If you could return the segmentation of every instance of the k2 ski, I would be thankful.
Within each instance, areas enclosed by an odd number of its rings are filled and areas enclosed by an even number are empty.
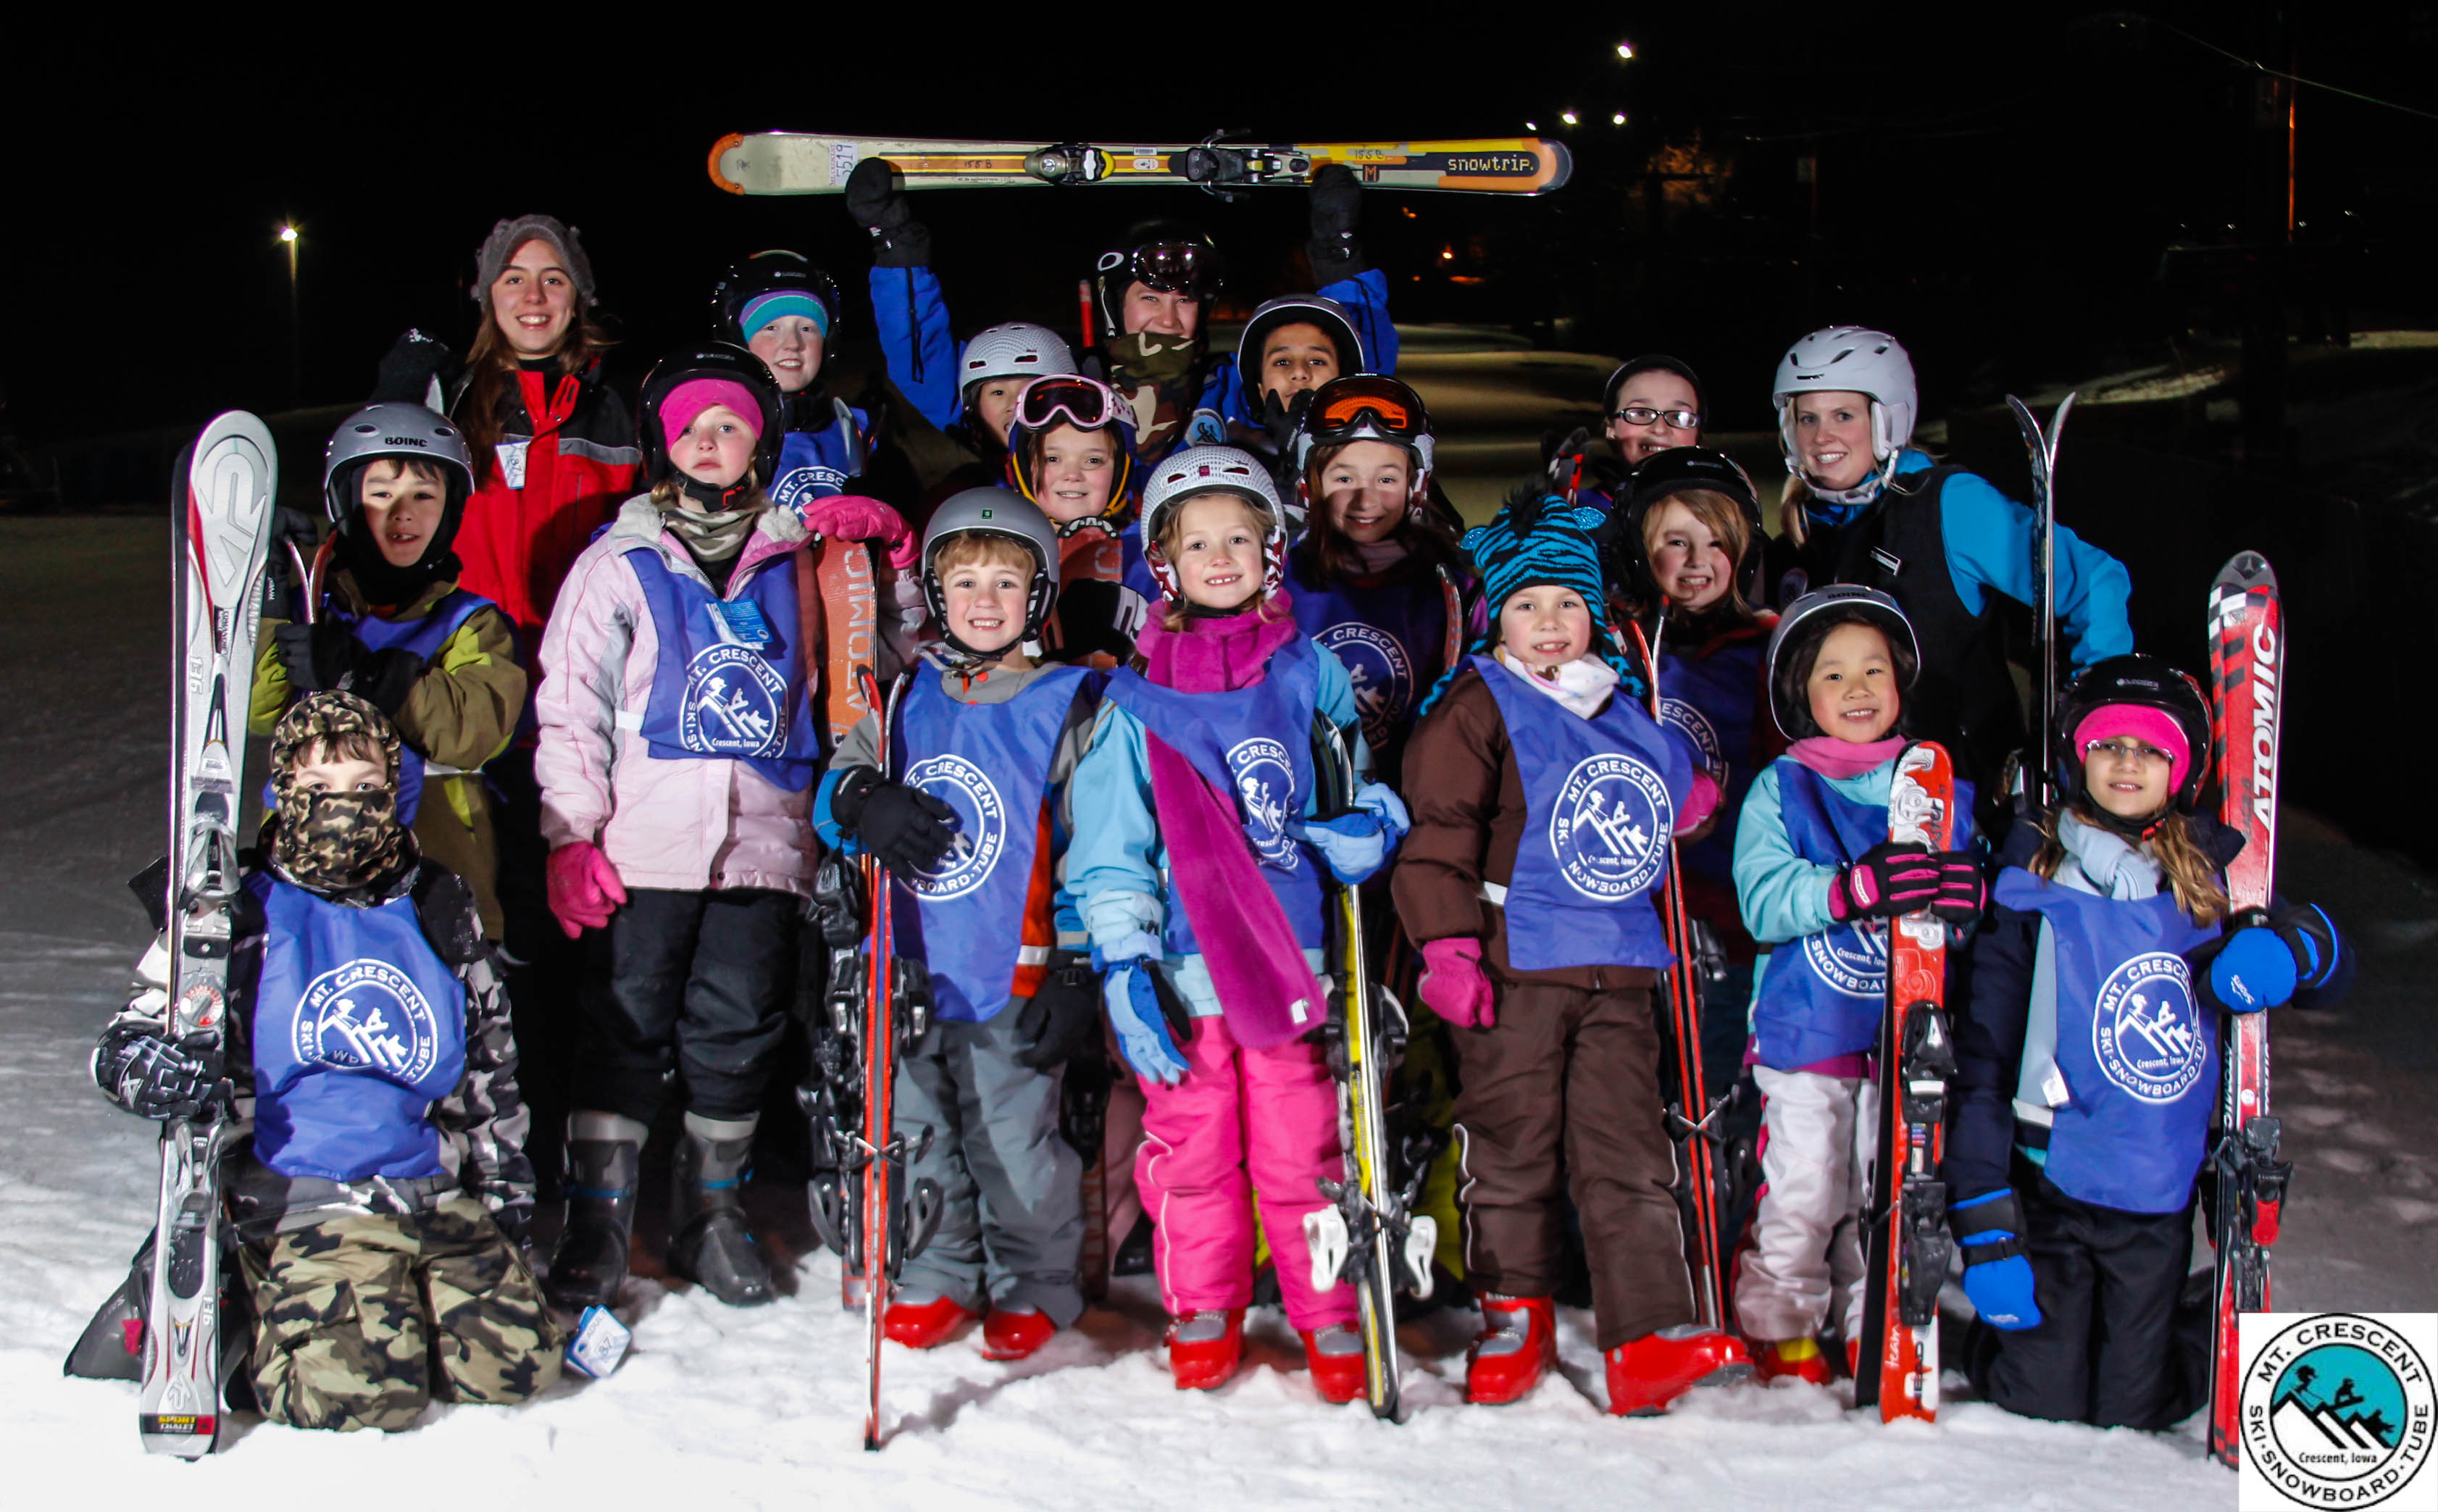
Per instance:
[[[1883,1422],[1907,1417],[1934,1420],[1938,1405],[1940,1361],[1936,1302],[1953,1256],[1943,1182],[1938,1181],[1947,1099],[1956,1065],[1945,1006],[1947,925],[1926,909],[1889,921],[1888,996],[1878,1057],[1880,1138],[1871,1185],[1867,1280],[1855,1405],[1877,1405]],[[1934,742],[1909,745],[1898,760],[1889,800],[1889,840],[1938,851],[1952,850],[1955,832],[1954,782],[1950,754]]]
[[[2208,607],[2215,716],[2213,743],[2221,796],[2220,819],[2244,837],[2243,849],[2226,870],[2230,902],[2235,912],[2268,908],[2273,887],[2278,806],[2279,746],[2286,663],[2279,586],[2270,564],[2256,553],[2243,551],[2225,564],[2211,589]],[[2224,1067],[2219,1143],[2213,1158],[2215,1275],[2209,1433],[2211,1453],[2232,1468],[2238,1461],[2240,1374],[2238,1314],[2270,1308],[2270,1250],[2277,1238],[2291,1165],[2280,1156],[2281,1123],[2270,1112],[2266,1013],[2233,1014]]]

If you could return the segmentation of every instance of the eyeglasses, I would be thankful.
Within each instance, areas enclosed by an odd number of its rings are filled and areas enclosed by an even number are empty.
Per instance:
[[[1154,290],[1198,293],[1220,282],[1220,267],[1214,249],[1193,242],[1166,242],[1141,246],[1129,252],[1114,251],[1101,255],[1096,270],[1104,274],[1125,269],[1133,280]]]
[[[1316,435],[1352,431],[1367,426],[1384,435],[1408,439],[1429,433],[1429,421],[1416,396],[1400,381],[1367,377],[1341,379],[1328,387],[1326,401],[1319,404],[1307,422],[1307,428]]]
[[[1674,429],[1690,431],[1699,429],[1702,418],[1700,412],[1683,409],[1663,410],[1646,406],[1632,406],[1612,412],[1608,417],[1613,420],[1621,420],[1630,425],[1646,426],[1662,420]]]
[[[2145,765],[2151,763],[2169,764],[2173,760],[2168,753],[2146,743],[2122,738],[2093,742],[2086,747],[2087,756],[2108,758],[2120,763]]]
[[[1016,421],[1028,431],[1040,431],[1063,420],[1080,430],[1090,431],[1106,428],[1121,418],[1120,408],[1122,402],[1110,387],[1092,379],[1077,376],[1055,376],[1037,378],[1027,384],[1017,397]]]

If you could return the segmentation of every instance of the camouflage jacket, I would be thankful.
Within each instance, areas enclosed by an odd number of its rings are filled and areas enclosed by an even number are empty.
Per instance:
[[[535,1176],[524,1148],[529,1119],[517,1082],[517,1053],[506,999],[489,944],[483,939],[472,893],[454,874],[427,860],[405,871],[394,885],[363,902],[378,905],[412,892],[425,935],[465,987],[466,1073],[450,1094],[432,1103],[426,1116],[440,1133],[441,1177],[394,1182],[377,1177],[351,1183],[283,1175],[254,1158],[251,1141],[253,1115],[253,998],[263,958],[264,921],[242,891],[230,966],[226,1069],[235,1092],[235,1116],[223,1166],[223,1185],[241,1233],[253,1239],[322,1221],[339,1212],[398,1215],[433,1207],[462,1190],[481,1200],[513,1238],[521,1238],[535,1202]],[[157,938],[138,964],[134,994],[109,1028],[132,1025],[166,1035],[169,958],[165,936]],[[248,875],[264,863],[249,852]]]

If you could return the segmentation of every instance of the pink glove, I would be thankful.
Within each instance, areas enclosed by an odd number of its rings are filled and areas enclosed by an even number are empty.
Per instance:
[[[831,539],[878,542],[897,548],[912,536],[910,528],[898,513],[881,501],[860,496],[836,495],[811,501],[801,508],[801,520],[809,531]]]
[[[616,907],[627,903],[627,895],[614,867],[593,843],[574,840],[551,852],[546,862],[547,905],[566,935],[573,940],[580,937],[584,927],[606,928]]]
[[[1423,1002],[1452,1026],[1468,1029],[1494,1028],[1495,1018],[1492,987],[1478,965],[1482,948],[1479,940],[1459,936],[1429,941],[1422,948],[1426,969],[1419,986]]]
[[[1687,798],[1678,812],[1673,833],[1679,836],[1688,834],[1704,825],[1717,810],[1722,796],[1717,781],[1706,771],[1695,771]]]
[[[919,565],[922,548],[921,537],[910,532],[895,541],[887,554],[887,565],[901,577],[910,576]]]

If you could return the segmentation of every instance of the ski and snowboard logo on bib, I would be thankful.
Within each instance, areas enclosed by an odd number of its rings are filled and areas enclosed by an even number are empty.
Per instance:
[[[2199,1081],[2209,1048],[2198,1026],[2187,963],[2180,957],[2167,952],[2150,952],[2127,960],[2109,975],[2096,994],[2093,1018],[2093,1053],[2104,1074],[2120,1089],[2147,1103],[2174,1102]]]
[[[740,645],[723,643],[706,647],[689,661],[684,705],[680,714],[680,741],[685,749],[728,757],[777,757],[785,751],[786,730],[786,686],[777,670],[755,650]]]
[[[1280,741],[1257,736],[1238,744],[1226,753],[1227,765],[1234,776],[1247,836],[1261,863],[1290,872],[1299,865],[1296,846],[1286,832],[1294,790],[1293,769],[1287,749]]]
[[[2438,1505],[2438,1491],[2416,1479],[2434,1448],[2429,1426],[2438,1408],[2431,1372],[2438,1327],[2429,1313],[2239,1313],[2239,1358],[2243,1363],[2239,1420],[2245,1461],[2238,1503],[2246,1508],[2285,1505],[2359,1508],[2387,1503],[2410,1487],[2415,1494],[2394,1501],[2394,1506]]]
[[[406,1084],[418,1082],[433,1069],[440,1041],[433,1007],[409,975],[379,959],[360,958],[317,976],[308,986],[299,1002],[292,1029],[292,1050],[300,1064],[348,1071],[372,1071]]]
[[[1674,813],[1663,778],[1645,764],[1621,754],[1604,751],[1578,763],[1562,784],[1549,822],[1548,840],[1564,879],[1579,892],[1598,902],[1616,902],[1637,895],[1649,888],[1662,870]]]
[[[1394,732],[1411,703],[1414,682],[1411,662],[1404,646],[1392,636],[1375,626],[1357,621],[1329,626],[1315,639],[1337,656],[1348,671],[1366,738],[1376,747]]]
[[[1008,844],[1007,808],[998,791],[981,767],[961,756],[952,754],[928,758],[908,767],[906,782],[942,800],[957,813],[959,824],[951,848],[935,866],[908,879],[915,892],[935,903],[963,896],[987,882]]]
[[[1662,725],[1681,731],[1700,753],[1702,768],[1722,784],[1728,772],[1722,754],[1722,741],[1710,720],[1699,708],[1684,700],[1662,699]]]
[[[804,507],[817,501],[820,498],[841,492],[847,480],[846,474],[834,467],[819,465],[807,465],[791,469],[768,492],[771,501],[781,508],[801,516]]]
[[[1858,922],[1850,930],[1831,929],[1802,936],[1803,956],[1820,980],[1847,996],[1877,999],[1886,993],[1889,943],[1886,924],[1875,919]]]

